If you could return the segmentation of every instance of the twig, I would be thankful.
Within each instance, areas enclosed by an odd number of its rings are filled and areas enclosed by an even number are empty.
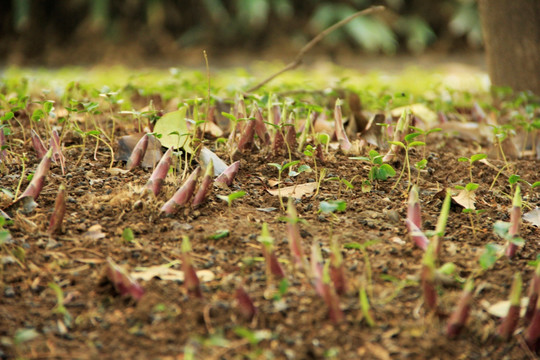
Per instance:
[[[251,88],[246,91],[249,93],[255,91],[266,84],[272,80],[276,77],[287,71],[291,70],[299,66],[302,62],[304,55],[326,36],[337,29],[345,25],[357,17],[381,11],[386,8],[383,6],[374,6],[355,13],[329,27],[320,33],[316,36],[307,44],[300,50],[296,57],[292,62],[288,64],[282,69],[267,78]]]

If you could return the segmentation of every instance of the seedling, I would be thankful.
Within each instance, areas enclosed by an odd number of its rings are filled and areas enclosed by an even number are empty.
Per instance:
[[[368,326],[372,327],[375,326],[375,322],[371,313],[371,309],[364,281],[362,281],[359,291],[359,300],[362,313],[363,317],[368,325]]]
[[[421,281],[423,292],[424,300],[424,304],[429,311],[435,310],[437,306],[437,294],[435,286],[435,264],[436,254],[435,256],[436,249],[434,244],[430,244],[427,249],[424,255],[422,263],[421,276]]]
[[[369,150],[369,157],[349,157],[349,159],[358,160],[369,161],[372,165],[368,175],[369,181],[380,180],[384,181],[391,177],[395,176],[396,172],[391,165],[383,162],[383,156],[379,154],[376,150]]]
[[[502,255],[503,248],[499,245],[494,243],[490,243],[485,245],[484,251],[479,258],[479,264],[482,270],[487,270],[491,268],[495,263]]]
[[[462,192],[457,196],[463,195],[465,200],[463,203],[466,207],[461,212],[468,214],[469,219],[470,221],[474,239],[476,239],[476,228],[472,214],[478,215],[486,210],[476,210],[474,207],[474,192],[478,189],[479,185],[475,183],[468,183],[465,187],[461,186],[456,186],[456,188]]]
[[[108,279],[113,285],[117,292],[122,296],[128,296],[132,297],[136,301],[140,300],[144,294],[144,289],[131,277],[127,271],[116,264],[111,258],[107,258],[106,271],[106,275]]]
[[[426,130],[421,129],[421,128],[410,125],[409,124],[409,128],[413,129],[416,133],[420,133],[423,137],[423,141],[426,142],[427,142],[427,136],[433,133],[442,131],[442,129],[440,128],[433,128]],[[425,154],[426,148],[425,146],[424,149],[422,157],[425,158],[426,152]]]
[[[338,295],[337,294],[330,274],[329,267],[330,263],[326,262],[323,268],[322,281],[322,290],[323,298],[327,306],[330,320],[334,323],[339,323],[344,319],[344,315],[341,309]]]
[[[52,312],[57,313],[63,316],[64,324],[69,328],[71,325],[72,319],[71,315],[65,307],[64,304],[65,299],[64,294],[61,288],[58,284],[52,282],[47,285],[54,291],[57,299],[57,303]]]
[[[409,154],[409,150],[413,147],[421,146],[425,146],[427,143],[420,141],[411,141],[416,137],[422,134],[418,133],[412,133],[411,134],[407,134],[404,138],[405,143],[398,141],[389,141],[390,144],[399,146],[405,150],[405,161],[403,165],[402,169],[397,181],[393,188],[394,189],[400,181],[403,175],[406,166],[408,173],[408,178],[407,193],[411,185],[411,176]]]
[[[508,341],[512,336],[517,326],[520,317],[522,282],[521,275],[518,271],[514,276],[510,294],[510,307],[507,314],[501,323],[497,330],[497,335],[504,340]]]
[[[488,157],[487,156],[486,154],[479,153],[481,154],[476,154],[471,156],[470,158],[464,157],[457,158],[459,162],[468,162],[469,164],[469,172],[470,182],[474,184],[472,172],[474,162],[482,160]]]
[[[540,298],[539,298],[536,305],[536,309],[533,316],[530,324],[525,333],[525,341],[529,348],[533,351],[537,351],[538,349],[540,337]]]
[[[191,253],[192,250],[189,238],[184,234],[181,247],[182,253],[182,270],[185,276],[184,281],[186,289],[189,295],[199,298],[202,298],[202,294],[200,286],[200,282],[192,262]]]
[[[344,249],[355,249],[359,250],[363,256],[364,260],[364,265],[365,277],[367,281],[367,289],[369,297],[373,298],[372,279],[372,271],[368,253],[367,250],[368,247],[375,244],[379,242],[379,240],[369,240],[361,244],[356,242],[348,243],[344,244]]]
[[[233,201],[234,201],[243,197],[244,195],[245,197],[246,192],[242,190],[236,192],[234,192],[228,195],[216,195],[218,198],[222,200],[227,202],[229,209],[232,205]]]
[[[130,171],[139,166],[142,162],[145,155],[149,140],[149,135],[145,133],[137,143],[132,152],[127,162],[126,167],[127,170]]]
[[[235,296],[237,304],[240,314],[244,317],[250,322],[255,315],[258,310],[249,296],[242,285],[238,285],[235,291]]]
[[[532,279],[529,287],[528,296],[529,300],[525,315],[524,317],[527,322],[530,322],[534,314],[536,309],[536,305],[540,294],[540,262],[538,262]]]
[[[27,196],[31,197],[35,200],[37,199],[44,185],[45,179],[50,167],[52,154],[52,149],[50,149],[43,158],[38,166],[34,175],[30,183],[19,199]]]
[[[122,233],[122,238],[126,243],[130,243],[134,241],[135,237],[133,232],[131,228],[127,227],[126,229],[125,227]]]
[[[389,142],[391,145],[390,149],[387,154],[383,157],[382,161],[386,163],[387,162],[391,162],[396,154],[397,154],[402,146],[396,143],[401,142],[404,135],[408,127],[411,120],[411,113],[410,109],[405,109],[402,113],[396,125],[393,135],[393,140],[396,144]]]
[[[285,163],[283,165],[276,163],[270,163],[267,165],[275,167],[278,169],[278,195],[280,203],[281,209],[283,210],[285,209],[281,195],[280,191],[281,189],[281,180],[283,171],[299,163],[299,162],[300,161],[296,160],[291,162]]]
[[[176,213],[180,208],[188,203],[192,196],[194,192],[196,184],[196,181],[200,172],[200,167],[197,167],[188,178],[184,183],[176,192],[171,199],[162,206],[161,211],[168,215]]]
[[[340,99],[337,99],[335,105],[334,113],[335,125],[336,137],[339,143],[342,150],[346,153],[352,149],[352,145],[349,140],[346,134],[344,127],[342,118],[341,101]]]
[[[231,186],[233,182],[235,177],[238,172],[240,164],[240,161],[236,161],[226,168],[223,173],[218,176],[215,180],[214,183],[219,186],[227,186],[225,187]]]
[[[343,258],[338,242],[334,238],[331,241],[331,251],[330,260],[329,273],[331,280],[337,295],[344,295],[347,291],[347,279],[345,275],[345,268]]]
[[[204,202],[208,195],[211,190],[212,180],[213,175],[214,171],[213,161],[211,159],[208,164],[204,175],[198,190],[193,199],[192,205],[195,209]]]
[[[465,325],[470,312],[471,304],[473,296],[474,284],[473,279],[469,279],[465,285],[457,306],[453,313],[451,315],[448,321],[446,331],[448,338],[453,338],[457,337]]]
[[[263,223],[261,231],[261,235],[256,239],[262,244],[262,250],[266,265],[266,272],[267,278],[270,285],[271,279],[275,278],[279,280],[283,279],[285,276],[284,272],[279,262],[274,250],[274,238],[270,234],[267,223]]]
[[[517,185],[515,192],[510,217],[510,223],[498,221],[494,224],[494,232],[507,241],[506,255],[511,258],[516,254],[518,247],[524,245],[524,240],[519,237],[519,230],[521,219],[521,211],[522,201],[520,187]]]
[[[66,187],[62,184],[59,188],[55,203],[54,209],[49,222],[48,232],[51,234],[57,233],[61,231],[63,219],[66,211]]]
[[[302,240],[299,229],[298,224],[301,220],[298,216],[292,197],[288,198],[287,214],[288,216],[284,219],[286,222],[286,228],[287,236],[289,243],[290,250],[294,260],[295,265],[302,268],[308,269],[307,261],[304,255],[302,244]]]
[[[169,170],[172,162],[172,153],[173,149],[171,146],[167,151],[162,157],[153,172],[149,180],[145,186],[151,192],[156,196],[158,195],[160,191]]]

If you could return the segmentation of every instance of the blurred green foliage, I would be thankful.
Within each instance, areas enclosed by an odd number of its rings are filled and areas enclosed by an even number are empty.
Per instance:
[[[0,51],[13,50],[15,41],[27,44],[21,46],[25,55],[34,56],[52,46],[93,46],[103,41],[115,44],[137,43],[148,51],[163,52],[166,47],[210,46],[227,49],[232,48],[257,49],[270,44],[281,44],[287,40],[295,46],[302,45],[325,28],[355,12],[370,6],[384,4],[388,10],[375,15],[357,18],[325,39],[328,50],[344,45],[370,52],[391,54],[401,50],[420,53],[438,40],[451,43],[448,47],[480,46],[481,34],[476,1],[472,0],[305,0],[76,0],[65,1],[51,0],[7,0],[0,2],[0,44]]]

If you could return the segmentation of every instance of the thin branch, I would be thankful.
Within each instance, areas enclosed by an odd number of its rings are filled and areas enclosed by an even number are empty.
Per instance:
[[[304,55],[326,36],[337,29],[345,25],[357,17],[381,11],[386,8],[383,6],[374,6],[355,13],[329,27],[320,33],[316,36],[307,44],[300,50],[296,57],[291,63],[287,64],[284,68],[273,74],[267,78],[251,88],[246,91],[249,93],[255,91],[266,84],[272,80],[276,77],[287,71],[291,70],[299,66],[302,62]]]

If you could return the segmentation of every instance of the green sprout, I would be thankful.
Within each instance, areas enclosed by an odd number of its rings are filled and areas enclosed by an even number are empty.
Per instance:
[[[245,191],[239,190],[241,191],[234,192],[228,195],[217,195],[218,198],[224,201],[226,201],[229,207],[230,208],[234,200],[236,200],[242,198],[246,193]]]
[[[459,162],[468,162],[469,164],[469,172],[470,182],[473,183],[473,178],[472,173],[473,163],[480,160],[487,158],[486,154],[479,153],[481,154],[476,154],[471,156],[470,158],[464,157],[457,158]]]

